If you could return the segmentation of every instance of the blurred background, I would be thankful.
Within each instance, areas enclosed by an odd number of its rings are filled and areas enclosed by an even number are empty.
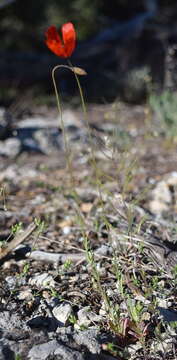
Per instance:
[[[0,35],[1,39],[0,58],[0,106],[9,106],[15,97],[27,91],[36,96],[47,96],[54,92],[51,80],[51,70],[56,64],[65,63],[65,59],[61,59],[50,52],[44,42],[44,34],[47,28],[53,24],[59,29],[62,24],[69,21],[74,23],[77,33],[77,47],[72,57],[72,63],[77,66],[81,66],[88,72],[87,76],[81,79],[82,86],[89,102],[109,102],[118,97],[129,103],[140,103],[144,101],[150,86],[160,91],[166,87],[176,87],[175,75],[176,61],[177,27],[177,2],[173,0],[138,0],[134,1],[124,0],[72,0],[68,1],[64,0],[0,0]],[[65,95],[73,95],[77,92],[75,82],[69,71],[63,71],[60,75],[60,85]]]

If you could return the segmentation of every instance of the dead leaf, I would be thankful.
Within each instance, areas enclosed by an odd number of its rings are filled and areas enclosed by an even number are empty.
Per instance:
[[[76,74],[81,76],[86,75],[87,75],[86,71],[83,69],[79,67],[72,67],[71,70]]]

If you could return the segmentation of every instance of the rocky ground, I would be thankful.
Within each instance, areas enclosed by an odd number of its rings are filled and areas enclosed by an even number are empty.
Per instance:
[[[177,359],[177,307],[176,303],[177,289],[177,229],[176,222],[177,174],[176,137],[165,133],[156,115],[152,113],[148,106],[131,106],[119,103],[107,105],[88,105],[89,134],[82,112],[78,109],[64,108],[63,117],[68,140],[70,165],[69,170],[65,154],[63,135],[56,109],[43,107],[19,113],[15,108],[9,110],[1,109],[0,170],[0,217],[1,221],[0,236],[1,245],[0,252],[0,359],[60,359],[64,360],[159,359]]]

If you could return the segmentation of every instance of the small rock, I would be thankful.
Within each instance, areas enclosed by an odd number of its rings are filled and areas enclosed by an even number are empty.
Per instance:
[[[4,179],[11,180],[15,179],[17,175],[18,171],[18,168],[16,164],[14,164],[9,166],[3,171],[1,171],[0,177],[0,181],[3,181]]]
[[[88,306],[87,306],[78,311],[77,315],[78,317],[77,325],[82,326],[80,325],[88,326],[92,323],[100,322],[102,320],[102,316],[100,315],[95,314],[94,312],[90,311],[90,307]]]
[[[171,337],[169,338],[168,338],[164,336],[163,337],[162,339],[161,337],[161,341],[155,339],[152,343],[151,347],[151,351],[156,353],[160,352],[164,355],[165,353],[165,359],[169,358],[168,357],[167,353],[174,353],[174,345]]]
[[[159,181],[153,190],[152,190],[150,195],[151,199],[149,203],[149,208],[152,213],[156,215],[162,215],[162,213],[169,210],[169,207],[173,205],[174,199],[176,203],[177,197],[177,190],[176,192],[177,186],[177,172],[173,172],[169,174],[167,174],[163,177],[161,181]]]
[[[70,234],[71,230],[71,227],[67,226],[65,226],[65,228],[64,226],[62,230],[64,235],[66,235]]]
[[[33,346],[33,347],[29,352],[28,356],[29,360],[46,360],[50,358],[50,359],[67,360],[84,360],[85,357],[79,352],[66,346],[59,343],[55,340],[54,340],[38,345]]]
[[[169,207],[172,199],[172,195],[168,186],[166,182],[164,181],[160,181],[155,188],[151,193],[152,200],[151,200],[149,204],[150,210],[153,213],[159,215],[168,210]]]
[[[100,354],[101,350],[101,345],[98,339],[98,334],[100,333],[96,330],[94,329],[90,329],[88,330],[80,331],[75,333],[73,336],[74,339],[78,345],[82,345],[86,347],[92,354]]]
[[[2,340],[0,340],[0,360],[6,360],[15,359],[15,355],[13,351],[10,348],[9,344],[7,342],[7,344]]]
[[[102,256],[107,256],[111,254],[112,254],[113,251],[109,245],[106,245],[102,244],[95,252],[95,254]]]
[[[162,317],[163,317],[164,321],[168,323],[173,322],[177,322],[177,311],[167,309],[162,307],[158,307],[159,312]]]
[[[9,138],[9,139],[2,141],[0,141],[0,155],[5,156],[6,156],[13,159],[14,158],[20,153],[21,145],[20,141],[16,138]]]
[[[33,178],[37,176],[37,171],[29,166],[24,166],[26,167],[21,168],[20,174],[19,174],[21,178]]]
[[[50,129],[44,130],[46,129],[44,129],[36,131],[34,135],[34,138],[37,142],[39,146],[39,147],[44,154],[49,154],[58,149],[61,149],[62,143],[62,139],[60,136],[58,128],[56,128]]]
[[[0,329],[7,331],[11,331],[11,330],[16,328],[17,329],[23,329],[24,327],[24,325],[22,321],[19,316],[15,312],[11,310],[11,312],[9,311],[3,311],[1,312],[0,321]]]
[[[55,319],[51,317],[47,316],[36,316],[27,322],[27,324],[30,328],[35,330],[35,329],[49,332],[53,332],[56,331],[58,325]]]
[[[57,356],[53,359],[64,360],[84,360],[85,358],[81,353],[75,350],[63,345],[59,345],[57,349],[55,350],[54,355]]]
[[[17,128],[17,130],[20,129],[30,128],[36,130],[43,128],[46,129],[53,127],[58,127],[59,124],[57,119],[52,118],[48,119],[42,116],[34,116],[32,117],[31,117],[24,119],[20,121],[18,121]]]
[[[39,194],[27,203],[30,203],[28,204],[34,205],[38,205],[43,203],[46,202],[46,198],[43,194]]]
[[[28,289],[20,291],[18,296],[17,296],[19,300],[26,300],[28,301],[32,299],[33,297],[32,290],[28,288]]]
[[[55,318],[60,322],[61,326],[64,326],[67,322],[72,313],[72,307],[69,303],[66,302],[62,303],[62,304],[55,307],[54,307],[53,311],[52,311]]]
[[[57,341],[56,340],[52,340],[52,341],[38,345],[33,346],[31,350],[29,352],[28,356],[29,360],[42,360],[49,359],[47,358],[51,355],[54,355],[55,350],[57,349],[59,345]]]
[[[8,286],[11,291],[17,286],[17,280],[15,276],[7,276],[5,280]]]
[[[29,284],[33,286],[34,285],[36,285],[38,287],[44,287],[49,288],[53,287],[54,289],[55,285],[55,281],[54,281],[52,276],[47,273],[44,273],[40,274],[35,274],[35,276],[29,280]]]

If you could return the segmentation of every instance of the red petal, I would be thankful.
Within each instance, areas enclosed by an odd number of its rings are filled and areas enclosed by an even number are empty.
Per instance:
[[[66,57],[64,47],[61,40],[59,35],[55,26],[53,26],[53,25],[49,27],[45,34],[46,36],[46,44],[50,50],[56,54],[57,55],[62,57]]]
[[[62,42],[55,26],[50,26],[45,34],[46,36],[46,44],[50,50],[60,57],[64,57],[65,58],[70,57],[75,48],[76,44],[76,33],[73,24],[69,22],[69,23],[64,24],[61,29],[62,35]]]
[[[73,24],[70,22],[63,25],[61,30],[62,32],[63,41],[65,50],[65,57],[70,57],[74,50],[76,45],[76,33]]]

